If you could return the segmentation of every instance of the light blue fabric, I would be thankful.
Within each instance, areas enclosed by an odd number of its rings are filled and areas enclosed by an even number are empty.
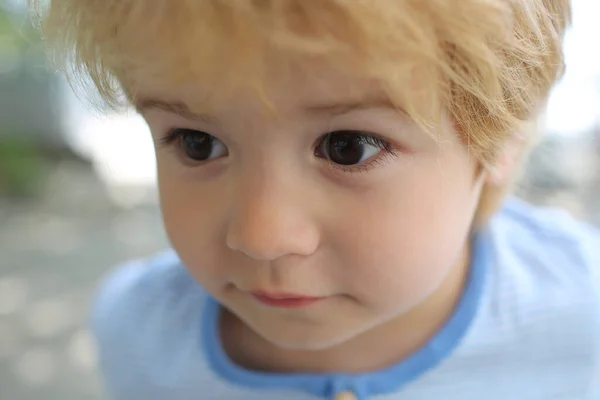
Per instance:
[[[332,399],[342,391],[351,391],[361,400],[520,400],[600,400],[600,234],[593,228],[576,222],[562,212],[537,209],[511,198],[485,230],[476,237],[469,281],[459,305],[450,320],[426,346],[409,358],[386,370],[360,375],[269,374],[249,371],[235,365],[228,359],[220,344],[218,326],[220,306],[197,285],[171,250],[150,260],[134,261],[114,271],[102,285],[93,311],[92,328],[98,344],[101,370],[112,399],[227,400],[287,400]]]

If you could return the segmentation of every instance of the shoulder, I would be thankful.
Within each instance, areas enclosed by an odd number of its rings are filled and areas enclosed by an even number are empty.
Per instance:
[[[600,283],[598,273],[600,266],[600,235],[594,227],[576,220],[563,211],[535,207],[519,200],[509,199],[501,211],[491,220],[488,228],[489,272],[485,295],[478,314],[478,329],[472,331],[471,342],[466,353],[478,363],[489,363],[491,359],[498,368],[497,378],[498,386],[512,388],[516,385],[525,388],[531,387],[530,375],[515,376],[514,370],[535,371],[540,382],[552,382],[540,388],[553,396],[563,393],[574,394],[569,398],[588,398],[587,393],[596,389],[598,368],[600,368]]]
[[[600,234],[596,228],[574,219],[565,211],[534,207],[518,200],[510,199],[504,208],[491,223],[491,242],[493,258],[492,276],[493,284],[490,289],[496,306],[496,315],[502,314],[507,321],[520,321],[517,325],[527,331],[540,329],[544,327],[553,332],[556,338],[560,337],[574,345],[597,347],[600,330]]]
[[[576,220],[563,210],[535,207],[517,199],[511,198],[491,223],[491,233],[496,252],[503,261],[518,265],[522,270],[538,276],[585,286],[594,285],[596,290],[600,289],[600,231],[591,225]]]
[[[170,315],[177,316],[177,311],[191,304],[198,305],[197,301],[207,296],[186,271],[173,251],[167,251],[148,259],[132,260],[112,270],[100,284],[92,312],[92,327],[94,332],[101,335],[111,329],[119,328],[114,326],[115,321],[123,322],[132,321],[139,323],[150,323],[151,317],[168,310]]]
[[[134,260],[116,268],[102,281],[92,308],[91,327],[98,349],[100,369],[113,398],[127,398],[143,396],[138,390],[144,386],[142,382],[153,382],[157,385],[170,386],[164,380],[177,375],[179,380],[189,368],[188,357],[198,358],[201,316],[207,296],[181,264],[174,252],[169,251],[146,260]]]

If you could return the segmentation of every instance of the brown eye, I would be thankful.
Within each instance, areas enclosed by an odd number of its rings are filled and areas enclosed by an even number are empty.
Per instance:
[[[207,133],[199,131],[187,129],[178,129],[172,133],[179,138],[181,148],[187,158],[196,161],[205,161],[225,156],[228,154],[226,146],[217,138]]]
[[[336,164],[348,166],[360,164],[365,162],[374,157],[389,146],[386,142],[374,136],[360,132],[350,131],[337,131],[325,135],[321,140],[315,151],[315,155],[326,159]]]

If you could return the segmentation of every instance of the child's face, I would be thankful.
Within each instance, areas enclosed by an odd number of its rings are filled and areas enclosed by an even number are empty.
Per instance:
[[[149,123],[156,144],[160,192],[166,228],[173,245],[187,268],[203,287],[262,337],[278,346],[297,349],[315,349],[331,347],[410,311],[435,294],[451,272],[463,267],[461,260],[481,189],[477,164],[450,124],[435,140],[402,114],[391,109],[376,83],[334,71],[316,62],[287,75],[271,72],[267,93],[278,113],[269,112],[253,91],[241,88],[207,115],[190,116],[205,92],[218,90],[219,81],[213,87],[199,86],[180,91],[167,91],[154,84],[140,82],[142,98],[138,106]],[[171,139],[164,139],[173,128],[180,128]],[[275,297],[294,297],[284,301]]]

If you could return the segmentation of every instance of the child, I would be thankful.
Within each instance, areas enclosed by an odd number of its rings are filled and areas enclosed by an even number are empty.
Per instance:
[[[53,0],[43,12],[45,35],[60,59],[72,59],[75,74],[90,75],[106,101],[118,105],[120,93],[146,118],[155,141],[162,212],[173,250],[148,260],[133,261],[114,272],[103,285],[93,311],[93,330],[99,346],[100,364],[112,399],[207,399],[514,400],[600,399],[600,234],[560,213],[538,209],[505,196],[535,136],[534,124],[563,68],[562,37],[570,19],[569,0]]]

